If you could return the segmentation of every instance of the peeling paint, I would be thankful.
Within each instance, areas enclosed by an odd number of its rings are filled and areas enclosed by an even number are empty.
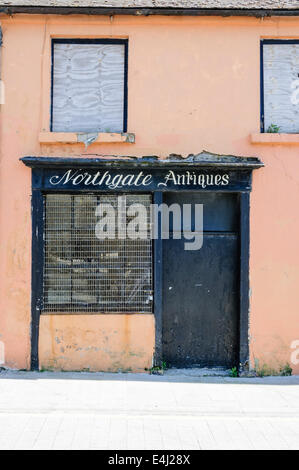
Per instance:
[[[122,136],[125,136],[125,142],[130,143],[135,143],[135,134],[131,133],[122,133]]]
[[[91,144],[96,141],[98,137],[98,133],[77,133],[77,138],[78,142],[81,142],[85,144],[85,148],[86,148]]]

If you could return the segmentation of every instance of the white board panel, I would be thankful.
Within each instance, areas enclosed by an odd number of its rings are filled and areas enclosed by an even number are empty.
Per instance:
[[[289,44],[263,44],[263,51],[264,75],[264,129],[266,133],[271,123],[280,127],[279,132],[292,133],[299,133],[299,44]]]
[[[53,82],[53,110],[52,131],[57,132],[123,132],[124,99],[124,82],[125,48],[124,44],[98,44],[54,43]]]

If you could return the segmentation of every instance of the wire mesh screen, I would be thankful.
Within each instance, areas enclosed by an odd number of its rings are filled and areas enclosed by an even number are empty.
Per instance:
[[[150,235],[151,226],[150,205],[152,196],[141,194],[119,195],[96,195],[46,194],[45,199],[45,247],[43,312],[139,312],[152,312],[152,243]],[[143,234],[141,239],[131,239],[123,231],[124,223],[127,228],[133,218],[129,210],[132,204],[141,204],[144,209],[139,218],[141,222]],[[105,229],[109,238],[99,239],[96,228],[99,221],[104,221],[104,215],[106,223]],[[108,203],[114,210],[114,214],[100,211]],[[116,235],[113,239],[109,231]]]

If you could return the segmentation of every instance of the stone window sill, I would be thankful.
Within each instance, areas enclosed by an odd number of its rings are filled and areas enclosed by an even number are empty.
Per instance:
[[[87,133],[55,132],[41,132],[39,135],[39,142],[42,144],[59,144],[63,143],[68,144],[82,144],[89,145],[93,143],[135,143],[135,134],[131,133]]]
[[[298,134],[276,133],[252,133],[250,137],[251,139],[251,143],[254,144],[282,145],[299,144],[299,132]]]

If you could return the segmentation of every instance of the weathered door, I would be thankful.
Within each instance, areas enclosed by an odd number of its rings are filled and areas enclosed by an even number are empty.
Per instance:
[[[169,193],[164,195],[164,200],[167,204],[178,203],[179,205],[191,203],[203,204],[203,247],[196,251],[184,251],[184,239],[173,239],[173,225],[169,240],[163,240],[163,359],[169,367],[213,366],[232,367],[238,364],[239,287],[239,212],[238,195],[230,193]],[[194,221],[192,221],[192,231],[194,228]]]

